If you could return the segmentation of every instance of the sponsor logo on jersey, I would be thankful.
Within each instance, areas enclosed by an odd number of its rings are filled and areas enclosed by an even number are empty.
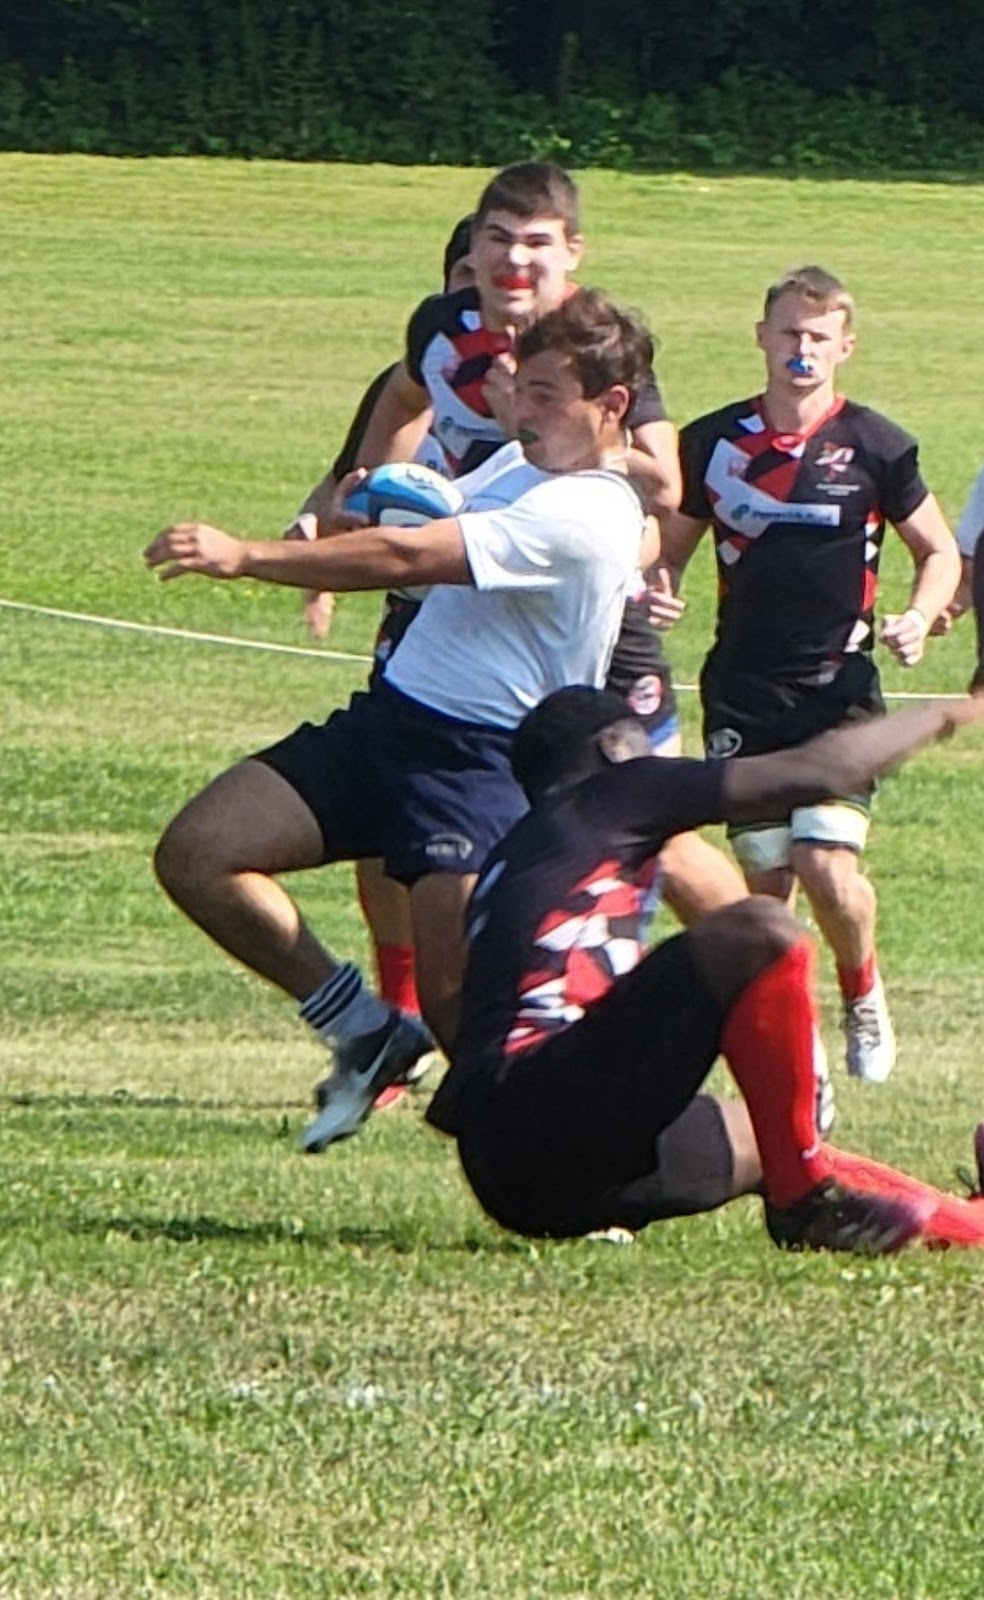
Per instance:
[[[775,524],[795,524],[818,527],[840,525],[840,506],[826,504],[783,500],[755,485],[744,481],[742,474],[733,471],[734,465],[749,462],[745,453],[728,441],[722,439],[715,447],[709,462],[705,481],[714,509],[714,517],[724,534],[724,539],[719,541],[719,554],[727,541],[728,528],[752,540]]]
[[[816,466],[829,468],[831,472],[843,472],[854,458],[855,453],[853,447],[835,445],[824,441],[820,447],[816,460]]]

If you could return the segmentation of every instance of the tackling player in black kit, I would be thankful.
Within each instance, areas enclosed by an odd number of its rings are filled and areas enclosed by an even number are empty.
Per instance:
[[[884,711],[873,655],[878,568],[886,522],[894,526],[911,553],[915,572],[906,611],[883,619],[878,639],[907,667],[920,660],[927,631],[955,594],[960,568],[952,535],[919,473],[916,442],[886,417],[835,393],[836,373],[854,349],[853,302],[841,282],[820,268],[809,265],[770,287],[756,335],[767,365],[765,392],[699,418],[680,432],[684,486],[680,512],[663,523],[665,561],[679,575],[708,526],[713,530],[720,588],[716,636],[700,677],[706,748],[711,756],[751,755],[796,746],[825,729]],[[875,893],[857,865],[867,832],[870,788],[845,789],[824,806],[762,811],[731,831],[734,848],[751,890],[787,898],[800,880],[836,960],[845,1011],[848,1068],[852,1075],[880,1082],[894,1062],[894,1041],[875,955]]]
[[[769,1233],[779,1245],[884,1253],[919,1235],[946,1242],[984,1243],[984,1210],[821,1143],[816,1125],[811,946],[793,917],[773,899],[754,897],[716,912],[640,959],[640,912],[652,859],[673,832],[723,820],[739,824],[769,808],[810,804],[866,785],[918,747],[984,717],[984,701],[922,707],[823,735],[795,750],[722,763],[650,759],[644,728],[616,694],[577,686],[552,693],[519,727],[512,762],[533,806],[487,860],[469,908],[470,952],[451,1066],[427,1113],[432,1125],[456,1138],[465,1174],[483,1207],[505,1227],[527,1235],[568,1237],[617,1226],[635,1230],[662,1218],[711,1208],[763,1184]],[[706,1096],[694,1099],[719,1052],[725,1056],[748,1110]]]

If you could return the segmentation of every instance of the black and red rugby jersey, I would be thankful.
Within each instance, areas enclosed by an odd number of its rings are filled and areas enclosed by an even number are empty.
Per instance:
[[[689,423],[681,432],[684,514],[713,524],[719,585],[717,636],[705,666],[705,688],[713,695],[716,685],[733,692],[735,678],[763,679],[795,689],[829,685],[848,656],[871,651],[879,562],[886,521],[896,524],[911,516],[929,493],[920,475],[916,442],[885,416],[842,397],[808,434],[784,434],[772,429],[759,396],[736,403]]]
[[[433,409],[432,431],[445,454],[450,473],[458,477],[481,465],[506,439],[484,400],[483,387],[493,360],[511,347],[509,339],[484,327],[478,291],[472,286],[453,293],[434,295],[424,300],[413,314],[407,328],[405,361],[410,377],[429,392]],[[636,397],[626,423],[631,428],[666,419],[666,412],[655,377]]]
[[[470,902],[468,916],[469,953],[452,1067],[433,1100],[429,1120],[447,1132],[453,1128],[453,1104],[461,1084],[475,1069],[495,1070],[573,1022],[641,957],[646,894],[653,880],[654,858],[667,838],[678,832],[722,819],[723,764],[643,757],[605,770],[543,799],[514,826],[486,862]]]

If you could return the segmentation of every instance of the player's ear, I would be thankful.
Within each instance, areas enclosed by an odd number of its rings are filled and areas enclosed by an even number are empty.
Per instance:
[[[629,716],[624,719],[602,728],[596,736],[597,746],[605,764],[615,765],[652,753],[645,730],[635,718]]]
[[[836,358],[836,364],[839,365],[845,363],[853,353],[856,346],[856,334],[849,330],[844,333],[842,337],[840,350]]]
[[[623,384],[612,384],[603,393],[601,397],[602,407],[607,417],[614,421],[622,421],[631,407],[632,396],[627,386]]]
[[[581,234],[567,235],[568,262],[567,272],[571,274],[576,272],[582,261],[584,250],[584,240]]]

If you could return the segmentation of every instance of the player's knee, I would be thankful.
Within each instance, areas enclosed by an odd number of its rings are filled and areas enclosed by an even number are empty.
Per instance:
[[[216,837],[215,830],[203,825],[193,801],[168,824],[155,849],[153,863],[158,882],[171,898],[184,907],[192,901],[208,881],[222,875],[224,868],[222,835]]]
[[[168,825],[158,841],[153,858],[154,871],[159,883],[172,899],[180,903],[187,897],[187,889],[194,872],[195,856],[187,830],[182,824],[182,817],[177,817]]]
[[[727,1008],[759,973],[778,960],[804,936],[802,928],[782,903],[766,896],[749,896],[744,900],[713,913],[691,930],[695,959],[707,986],[721,1005]]]
[[[867,896],[870,887],[860,874],[858,853],[848,848],[821,849],[806,847],[795,850],[794,855],[798,877],[811,903],[817,904],[834,914],[847,914],[856,902],[861,884],[865,886],[863,891]]]

